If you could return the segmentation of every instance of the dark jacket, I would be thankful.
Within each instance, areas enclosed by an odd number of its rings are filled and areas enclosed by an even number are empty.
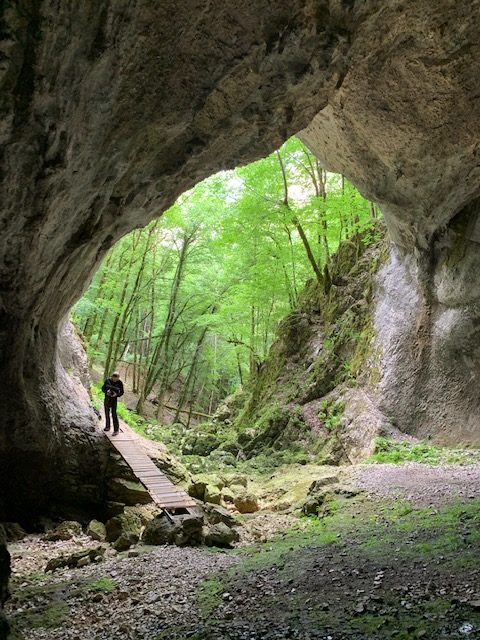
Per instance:
[[[102,386],[102,390],[105,394],[105,399],[114,400],[118,397],[122,396],[124,393],[124,389],[122,381],[120,380],[115,381],[110,378],[107,378]],[[114,396],[110,395],[107,391],[113,391],[116,395]]]

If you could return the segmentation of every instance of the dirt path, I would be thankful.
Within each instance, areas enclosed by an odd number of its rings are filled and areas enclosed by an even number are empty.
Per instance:
[[[401,465],[379,464],[358,465],[352,472],[351,480],[354,484],[374,495],[382,497],[399,497],[407,500],[418,506],[438,505],[447,504],[457,500],[480,498],[480,464],[464,465],[447,465],[433,466],[417,463],[405,463]]]

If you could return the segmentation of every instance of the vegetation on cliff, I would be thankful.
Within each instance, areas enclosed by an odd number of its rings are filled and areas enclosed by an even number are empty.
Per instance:
[[[211,415],[223,398],[257,378],[276,335],[277,324],[285,316],[294,317],[295,311],[305,298],[304,283],[312,279],[312,285],[325,288],[335,273],[325,276],[326,265],[342,240],[355,237],[360,230],[367,236],[380,212],[341,176],[327,173],[303,144],[295,137],[269,157],[245,167],[213,176],[182,196],[160,219],[122,239],[107,256],[88,291],[75,307],[74,320],[83,333],[91,359],[100,364],[106,373],[117,367],[122,368],[134,393],[138,412],[143,414],[148,397],[155,400],[157,417],[172,422],[185,422]],[[361,252],[357,246],[355,256]]]

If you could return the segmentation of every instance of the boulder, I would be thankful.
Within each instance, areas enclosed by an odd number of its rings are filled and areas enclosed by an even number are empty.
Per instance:
[[[20,524],[12,522],[4,522],[3,525],[7,541],[10,542],[15,542],[23,539],[27,535],[26,532]]]
[[[237,456],[242,449],[242,448],[238,441],[234,440],[231,440],[227,442],[224,442],[222,446],[223,450],[235,456]]]
[[[164,514],[160,514],[146,525],[142,538],[142,542],[147,545],[162,545],[171,544],[173,541],[175,529],[174,523]]]
[[[138,505],[130,507],[126,507],[126,511],[133,514],[137,515],[140,519],[143,526],[144,526],[160,513],[161,511],[160,507],[154,503],[143,505]]]
[[[108,501],[106,505],[106,510],[105,514],[107,519],[111,518],[122,513],[123,513],[124,509],[126,505],[120,502]]]
[[[194,546],[201,544],[203,541],[203,517],[195,515],[177,516],[173,521],[163,513],[147,524],[142,539],[143,544],[157,545],[174,544],[181,546],[185,546],[189,545]]]
[[[81,566],[84,566],[90,562],[97,561],[97,557],[102,557],[105,553],[106,549],[103,545],[98,547],[85,549],[68,555],[61,555],[48,561],[44,572],[54,571],[57,569],[65,567],[74,568]]]
[[[186,515],[175,518],[175,527],[174,544],[181,546],[197,546],[203,544],[203,530],[204,520],[202,515]]]
[[[302,512],[306,515],[318,515],[319,509],[324,505],[326,493],[316,493],[308,496],[302,506]]]
[[[138,504],[146,504],[152,502],[151,496],[141,483],[123,478],[117,477],[110,478],[109,487],[109,497],[111,500],[132,506]]]
[[[236,496],[234,502],[235,507],[241,514],[253,513],[259,510],[258,499],[254,494],[245,492]]]
[[[213,434],[205,433],[206,434],[194,433],[187,437],[182,448],[182,453],[185,455],[196,455],[204,457],[209,455],[213,451],[219,447],[221,443],[219,438]]]
[[[188,489],[188,494],[192,497],[199,500],[204,500],[206,488],[207,488],[207,483],[199,480],[193,480]]]
[[[101,522],[97,520],[92,520],[88,525],[86,532],[88,536],[95,540],[100,541],[104,541],[106,538],[106,529],[105,525]]]
[[[92,562],[89,556],[87,555],[78,560],[76,567],[79,568],[83,568],[81,567],[88,566]]]
[[[227,547],[231,547],[233,543],[238,541],[240,537],[237,531],[229,527],[224,522],[220,522],[205,528],[203,533],[206,546]]]
[[[204,500],[206,503],[210,503],[214,504],[219,505],[221,504],[222,496],[221,491],[216,486],[208,484],[206,488],[204,496]]]
[[[134,533],[122,533],[118,539],[113,543],[113,548],[118,552],[126,551],[132,546],[136,544],[139,540],[139,536]]]
[[[205,504],[204,509],[205,515],[207,522],[213,525],[220,523],[223,523],[228,526],[233,526],[235,523],[235,518],[229,510],[224,507],[219,505],[209,504]]]
[[[234,493],[231,489],[227,487],[222,490],[222,500],[226,503],[234,504]]]
[[[58,525],[52,530],[43,535],[42,538],[43,541],[64,541],[69,540],[74,537],[82,534],[82,527],[80,523],[75,521],[64,521]]]
[[[351,498],[361,493],[361,490],[349,485],[336,484],[334,485],[318,485],[318,481],[315,481],[311,486],[306,499],[302,506],[302,512],[306,515],[318,515],[320,510],[324,511],[327,508],[328,500],[333,499],[338,496],[345,498]]]
[[[230,487],[237,485],[239,485],[245,488],[247,488],[248,484],[248,477],[244,475],[240,474],[236,474],[230,478],[227,484]]]
[[[142,529],[142,521],[138,514],[131,510],[126,508],[124,512],[108,520],[106,524],[106,540],[109,542],[114,542],[123,534],[134,534],[140,536]]]
[[[175,483],[184,482],[189,482],[191,478],[190,474],[186,467],[177,459],[169,453],[165,451],[159,451],[151,454],[151,457],[155,465],[171,480]]]
[[[331,474],[320,478],[313,481],[309,488],[308,493],[312,493],[319,489],[329,485],[335,484],[339,482],[339,478],[338,474]]]

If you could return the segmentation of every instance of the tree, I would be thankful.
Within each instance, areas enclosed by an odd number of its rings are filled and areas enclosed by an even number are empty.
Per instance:
[[[212,176],[181,197],[160,219],[122,239],[109,253],[87,292],[74,308],[74,320],[84,333],[92,363],[107,372],[121,366],[138,396],[137,409],[141,413],[150,394],[156,396],[158,417],[163,418],[164,407],[173,407],[171,419],[189,422],[195,412],[209,415],[224,397],[257,373],[274,339],[278,321],[296,306],[301,285],[312,277],[323,283],[325,266],[341,240],[370,224],[379,214],[378,208],[365,200],[353,186],[341,176],[327,173],[312,154],[299,140],[292,138],[280,150],[264,159],[241,168]]]

